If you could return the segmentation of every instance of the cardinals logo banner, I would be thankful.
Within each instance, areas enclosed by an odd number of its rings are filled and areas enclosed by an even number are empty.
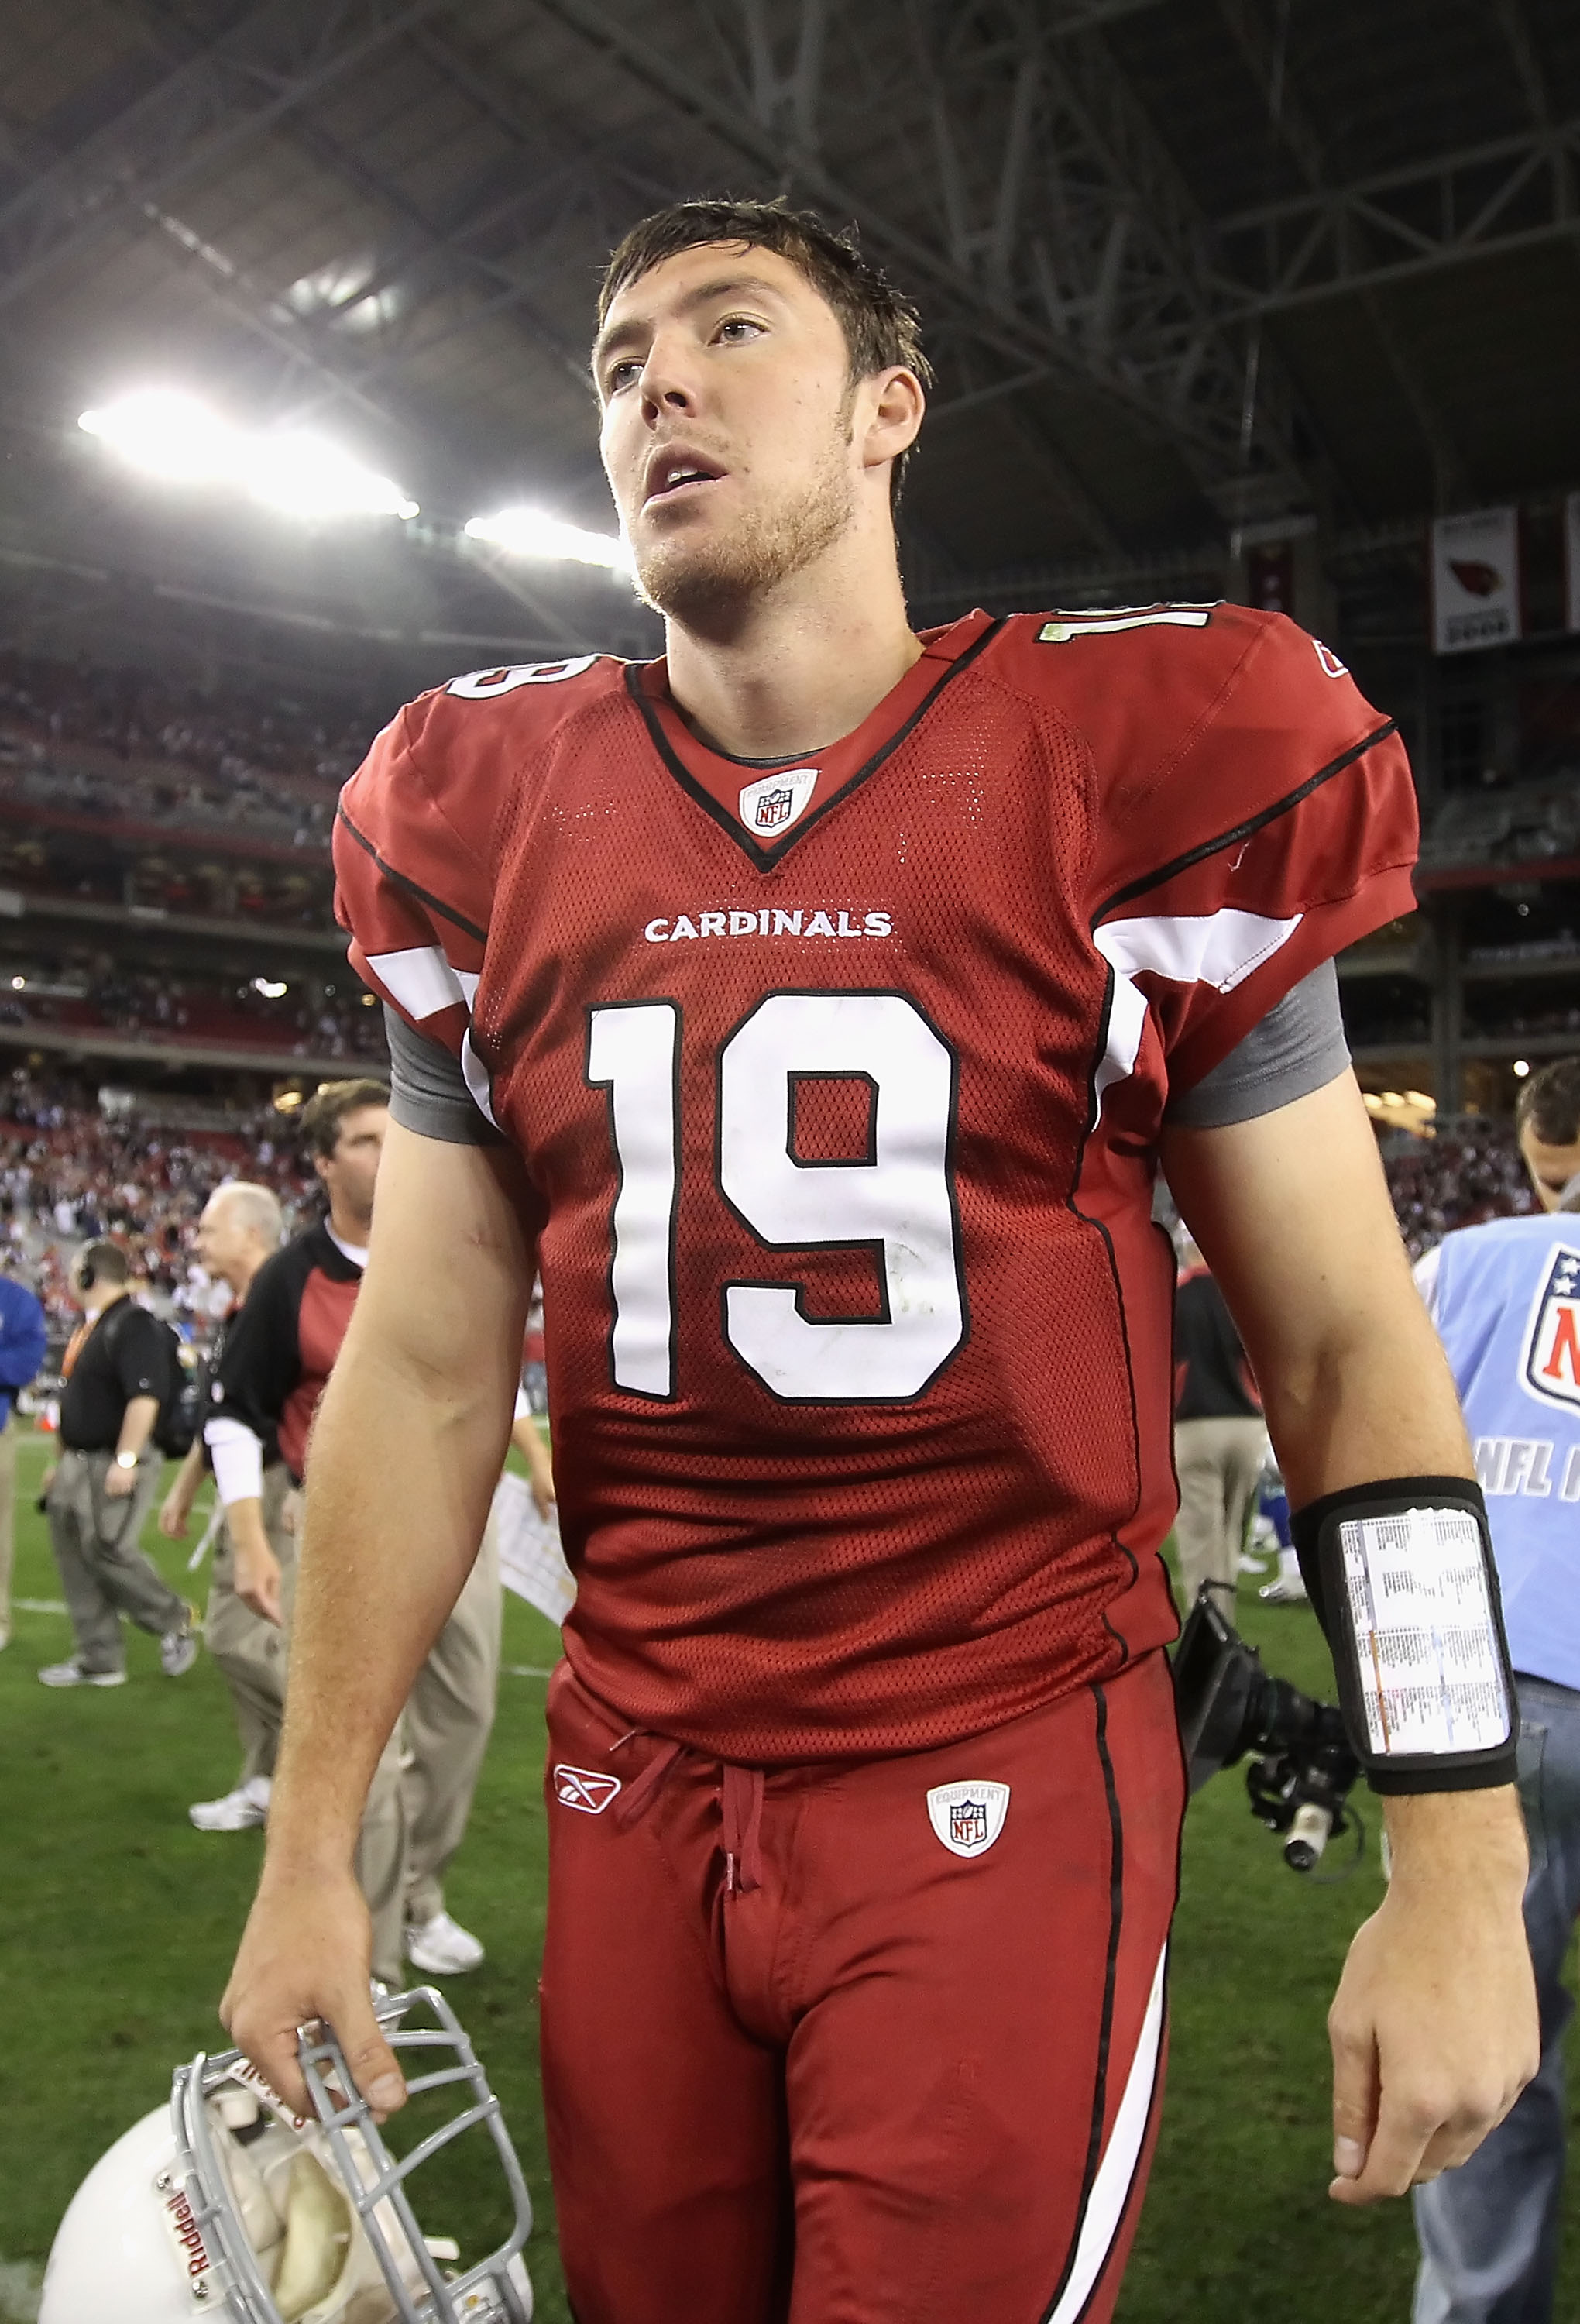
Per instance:
[[[1507,506],[1436,520],[1432,528],[1432,605],[1435,650],[1440,654],[1478,650],[1520,639],[1521,632],[1518,511]]]

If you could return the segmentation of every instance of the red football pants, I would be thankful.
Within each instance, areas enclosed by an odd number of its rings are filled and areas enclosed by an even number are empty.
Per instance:
[[[761,1772],[712,1762],[648,1733],[627,1734],[561,1663],[548,1689],[550,1895],[542,1994],[544,2082],[562,2257],[577,2324],[1100,2324],[1111,2316],[1149,2165],[1162,2077],[1164,1942],[1175,1898],[1183,1783],[1171,1680],[1160,1652],[1115,1679],[969,1740],[925,1753]]]

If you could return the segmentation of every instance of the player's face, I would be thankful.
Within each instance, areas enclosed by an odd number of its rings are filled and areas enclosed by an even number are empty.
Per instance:
[[[602,455],[646,596],[662,611],[684,621],[727,610],[811,565],[852,522],[861,465],[852,434],[853,392],[845,337],[834,311],[793,264],[775,253],[736,245],[707,245],[676,254],[626,286],[614,300],[592,358],[602,412]]]
[[[1549,1213],[1557,1211],[1566,1185],[1580,1171],[1580,1141],[1562,1146],[1548,1145],[1539,1139],[1527,1125],[1519,1133],[1520,1148],[1542,1209]]]
[[[354,1217],[371,1219],[376,1179],[388,1121],[387,1109],[372,1105],[353,1109],[343,1119],[334,1156],[316,1158],[317,1172],[331,1196]]]

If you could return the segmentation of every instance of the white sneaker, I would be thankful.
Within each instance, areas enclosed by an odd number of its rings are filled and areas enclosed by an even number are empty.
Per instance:
[[[409,1924],[405,1931],[405,1948],[408,1958],[418,1968],[432,1975],[460,1975],[474,1969],[485,1960],[485,1950],[478,1939],[460,1926],[447,1913],[442,1912],[426,1923]]]
[[[198,1649],[198,1616],[196,1608],[188,1603],[185,1609],[185,1618],[180,1626],[163,1634],[160,1642],[161,1667],[166,1676],[175,1678],[185,1674],[195,1663]]]
[[[201,1831],[233,1831],[256,1828],[265,1823],[271,1789],[269,1779],[253,1779],[220,1798],[193,1804],[188,1811],[190,1822]]]
[[[87,1670],[78,1662],[73,1660],[40,1669],[37,1674],[40,1683],[51,1688],[67,1688],[85,1685],[105,1688],[117,1687],[126,1683],[125,1669],[98,1672]]]
[[[1262,1602],[1273,1605],[1289,1605],[1309,1602],[1309,1594],[1302,1580],[1298,1577],[1288,1579],[1281,1577],[1260,1588],[1257,1594]]]

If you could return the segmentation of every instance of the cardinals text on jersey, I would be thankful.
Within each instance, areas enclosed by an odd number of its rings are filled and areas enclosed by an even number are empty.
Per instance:
[[[774,782],[700,743],[667,698],[663,671],[596,660],[465,681],[403,712],[346,789],[335,843],[341,903],[359,972],[417,1027],[460,1056],[475,1098],[523,1154],[537,1206],[563,1532],[579,1584],[565,1646],[579,1678],[623,1717],[731,1759],[758,1763],[925,1747],[991,1726],[1117,1667],[1173,1630],[1158,1549],[1174,1508],[1169,1434],[1171,1252],[1149,1221],[1157,1137],[1169,1089],[1199,1079],[1317,963],[1411,905],[1414,795],[1400,743],[1329,656],[1281,619],[1223,605],[1123,624],[974,614],[945,630],[856,733]]]

